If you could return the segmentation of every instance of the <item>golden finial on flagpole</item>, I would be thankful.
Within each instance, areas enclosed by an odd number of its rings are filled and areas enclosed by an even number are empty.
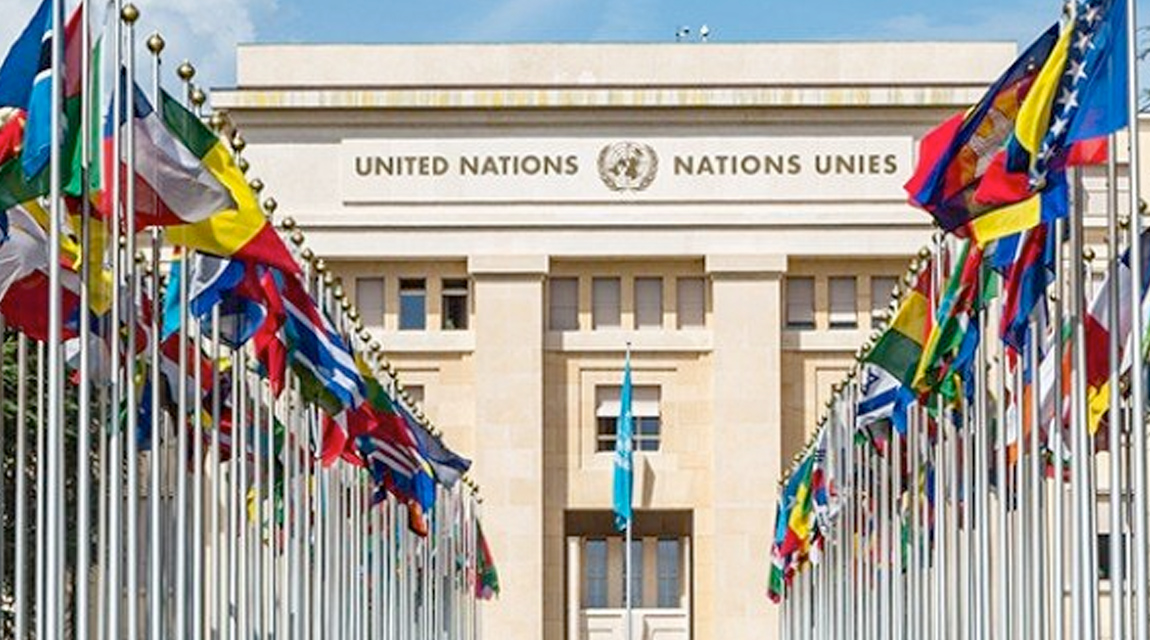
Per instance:
[[[311,264],[314,262],[315,258],[314,252],[309,248],[304,248],[301,253],[301,257],[306,263]]]
[[[190,100],[193,105],[200,108],[206,102],[207,98],[206,94],[199,86],[192,89],[190,96]]]
[[[127,24],[132,25],[138,20],[140,13],[137,7],[133,3],[128,3],[123,6],[121,10],[121,19]]]
[[[241,172],[246,174],[250,167],[250,163],[245,157],[241,157],[236,160],[237,166]]]
[[[291,216],[286,216],[280,223],[280,227],[285,231],[290,231],[296,228],[297,224],[295,219]]]
[[[146,42],[146,46],[152,54],[158,56],[163,50],[165,46],[165,41],[159,32],[153,32],[148,38]]]
[[[292,233],[290,237],[290,241],[297,246],[302,246],[305,240],[303,233],[297,229]]]
[[[278,207],[277,201],[273,197],[269,197],[264,200],[263,207],[267,212],[269,216],[273,215]]]
[[[258,195],[263,190],[265,186],[262,180],[257,177],[249,181],[249,185],[252,190]]]
[[[190,82],[195,75],[196,71],[194,66],[187,60],[185,60],[176,69],[177,76],[184,82]]]
[[[230,143],[233,149],[237,152],[242,152],[246,146],[246,142],[241,134],[237,131],[233,133],[231,138]]]

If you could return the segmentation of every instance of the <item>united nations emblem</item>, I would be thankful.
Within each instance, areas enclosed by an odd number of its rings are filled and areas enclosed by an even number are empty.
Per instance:
[[[656,177],[658,169],[658,157],[651,145],[627,141],[605,145],[598,155],[598,170],[600,178],[607,187],[613,191],[641,191],[646,189]]]

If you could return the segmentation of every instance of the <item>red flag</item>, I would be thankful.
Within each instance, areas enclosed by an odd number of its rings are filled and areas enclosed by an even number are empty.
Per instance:
[[[959,112],[927,133],[920,142],[918,162],[914,173],[903,187],[910,196],[911,203],[922,206],[913,199],[922,191],[940,158],[951,146],[960,128],[964,121],[965,113]]]
[[[259,281],[267,311],[267,315],[263,323],[253,336],[256,357],[265,370],[273,394],[278,397],[284,388],[287,354],[287,347],[281,336],[281,331],[286,318],[284,307],[272,271],[264,271]]]

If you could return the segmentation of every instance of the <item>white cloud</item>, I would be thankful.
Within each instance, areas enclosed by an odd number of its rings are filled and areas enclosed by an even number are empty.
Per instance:
[[[138,51],[137,62],[141,67],[150,64],[150,57],[142,42],[156,30],[162,34],[167,44],[163,55],[165,84],[175,83],[174,68],[186,58],[198,68],[197,81],[204,86],[226,86],[234,83],[236,43],[254,40],[258,32],[258,21],[275,10],[277,0],[135,0],[142,16],[137,24]],[[0,0],[0,12],[5,18],[0,24],[0,48],[5,51],[16,38],[39,3],[39,0]],[[92,3],[94,23],[102,24],[104,4],[96,0]]]

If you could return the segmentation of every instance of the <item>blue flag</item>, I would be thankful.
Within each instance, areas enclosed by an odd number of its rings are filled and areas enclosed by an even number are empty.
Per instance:
[[[50,32],[51,24],[51,0],[43,0],[25,28],[10,49],[0,68],[0,106],[14,107],[27,111],[34,81],[41,65],[43,40],[46,32]]]
[[[633,468],[632,462],[633,440],[632,391],[630,359],[628,352],[625,363],[624,376],[620,396],[620,407],[616,425],[616,438],[614,462],[614,489],[613,494],[615,525],[618,530],[624,530],[632,518],[632,502]]]
[[[1073,30],[1065,54],[1066,61],[1058,75],[1049,117],[1049,126],[1042,138],[1032,173],[1043,177],[1054,159],[1063,157],[1073,143],[1110,134],[1128,125],[1128,74],[1130,53],[1128,49],[1126,0],[1076,0],[1072,22],[1065,27]]]

